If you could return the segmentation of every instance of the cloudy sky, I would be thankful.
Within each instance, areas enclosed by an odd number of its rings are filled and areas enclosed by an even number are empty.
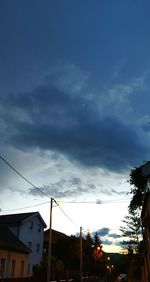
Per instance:
[[[150,99],[149,91],[150,87],[150,19],[149,15],[150,5],[149,1],[117,0],[113,1],[101,0],[35,0],[6,0],[0,2],[0,141],[0,154],[28,179],[43,191],[61,202],[60,206],[70,219],[66,217],[58,207],[53,208],[53,228],[69,234],[78,232],[80,226],[90,230],[99,230],[106,248],[111,246],[119,238],[118,229],[124,216],[127,212],[130,188],[127,182],[131,168],[137,166],[150,159],[150,115],[149,111]],[[0,207],[3,214],[7,212],[39,210],[47,224],[49,219],[49,209],[48,198],[44,196],[17,175],[1,160],[0,165],[1,188]],[[77,204],[64,202],[83,202]]]

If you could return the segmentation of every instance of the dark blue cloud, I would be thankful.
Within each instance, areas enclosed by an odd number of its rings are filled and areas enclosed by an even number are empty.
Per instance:
[[[112,114],[108,116],[101,117],[98,106],[95,101],[90,101],[83,97],[67,94],[51,86],[40,86],[32,92],[27,93],[9,94],[4,96],[0,96],[0,101],[2,106],[1,119],[6,125],[7,135],[5,131],[5,141],[9,144],[23,149],[38,148],[45,150],[53,150],[62,153],[72,161],[76,161],[85,166],[100,166],[111,170],[118,171],[126,169],[129,165],[131,166],[138,162],[142,161],[145,157],[146,153],[146,146],[144,146],[142,138],[137,132],[135,128],[131,125],[127,125]]]
[[[43,187],[39,187],[41,191],[49,195],[53,195],[56,198],[60,198],[58,199],[70,197],[69,198],[74,197],[75,198],[84,194],[93,190],[93,187],[88,187],[88,190],[86,185],[83,185],[82,181],[80,178],[76,177],[72,177],[72,179],[69,175],[68,178],[64,179],[63,178],[58,181],[55,182],[48,185],[44,185]],[[30,188],[29,190],[29,194],[36,196],[39,196],[39,191],[33,188]],[[94,187],[95,190],[97,188],[95,187]],[[42,193],[41,196],[44,196]]]
[[[104,236],[108,236],[108,235],[110,231],[111,230],[107,227],[104,227],[96,231],[99,236],[104,237]]]
[[[37,0],[36,4],[25,1],[16,1],[7,5],[7,0],[0,4],[0,36],[1,40],[0,49],[0,58],[1,64],[0,68],[1,102],[1,142],[24,149],[37,148],[44,150],[53,150],[63,154],[72,161],[77,162],[84,166],[96,167],[100,166],[115,171],[122,171],[141,162],[149,157],[149,149],[145,137],[147,133],[132,121],[132,116],[138,120],[143,115],[145,106],[148,114],[148,99],[141,103],[141,93],[148,96],[146,92],[135,91],[128,86],[129,81],[145,71],[149,57],[150,40],[149,36],[149,15],[145,16],[150,4],[145,2],[146,6],[140,4],[135,6],[130,0],[120,4],[119,0],[114,4],[96,1],[94,5],[89,1],[83,2],[78,0],[73,3],[69,1],[53,1],[53,3],[46,1],[44,5],[41,1]],[[37,79],[45,76],[45,70],[49,70],[58,63],[75,65],[91,74],[90,79],[90,88],[83,95],[82,91],[73,94],[54,86],[51,78],[48,86]],[[133,94],[127,104],[130,109],[124,108],[124,103],[120,109],[119,104],[123,94],[117,85],[125,86],[126,90],[124,99],[128,100],[129,93]],[[112,92],[116,91],[114,101],[112,96],[112,102],[105,107],[99,98],[103,95],[106,101],[110,99],[108,85],[114,88]],[[114,74],[114,69],[121,61],[125,62],[123,67],[112,84],[110,82]],[[128,109],[131,114],[127,124],[121,117]],[[29,83],[28,89],[33,89],[32,84],[33,76],[37,86],[33,91],[24,92]],[[8,93],[13,84],[15,90],[20,85],[21,92]],[[35,80],[37,68],[40,73]],[[88,99],[89,92],[94,98]],[[120,114],[115,113],[118,106]],[[134,80],[133,87],[138,84]],[[143,16],[145,21],[139,21]],[[117,106],[113,109],[112,104]],[[147,75],[147,82],[150,76]],[[142,103],[143,107],[141,112]]]
[[[103,245],[108,245],[109,246],[113,244],[113,241],[111,241],[107,239],[106,239],[104,240],[103,241]]]
[[[115,233],[112,233],[108,234],[108,238],[109,237],[116,239],[121,238],[121,235]]]
[[[0,55],[3,81],[8,84],[8,77],[10,81],[16,80],[19,84],[18,80],[25,72],[27,76],[31,67],[42,66],[39,64],[50,65],[55,61],[67,61],[74,62],[78,65],[94,73],[93,78],[93,83],[96,82],[106,81],[112,74],[114,65],[122,59],[126,59],[126,67],[122,74],[122,78],[129,77],[146,66],[149,59],[150,38],[149,40],[149,24],[150,22],[148,13],[150,6],[148,2],[144,0],[140,3],[136,5],[129,0],[122,3],[118,0],[112,3],[95,1],[94,6],[91,1],[86,1],[86,5],[83,1],[78,0],[74,2],[70,1],[50,1],[46,0],[44,4],[39,0],[35,2],[22,1],[16,0],[11,3],[7,0],[0,3],[0,20],[1,18],[0,31],[1,42],[0,49]]]

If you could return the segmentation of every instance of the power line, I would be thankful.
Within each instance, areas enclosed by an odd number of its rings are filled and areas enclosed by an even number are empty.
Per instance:
[[[0,212],[9,212],[13,211],[22,210],[38,206],[43,205],[49,203],[49,201],[47,201],[45,202],[33,205],[21,207],[20,208],[8,209],[4,210],[2,208]],[[93,201],[93,202],[77,201],[56,201],[53,197],[54,202],[55,200],[56,206],[54,207],[59,206],[59,208],[61,203],[70,204],[70,203],[77,204],[100,204],[98,203],[97,203]],[[116,201],[118,200],[102,201],[101,205],[102,204],[113,203],[120,203],[120,201],[128,201],[125,199],[119,199],[121,200]]]
[[[124,199],[112,200],[100,201],[96,202],[98,201],[60,201],[60,203],[69,204],[94,204],[98,205],[110,203],[121,203],[122,201],[127,202],[129,202],[127,201],[131,199],[129,197],[128,199]]]
[[[36,186],[24,176],[15,168],[5,159],[0,155],[0,159],[4,162],[15,172],[28,183],[41,193],[49,198],[51,198],[51,196],[50,196],[46,193]],[[98,202],[94,201],[86,201],[88,202],[84,201],[61,201],[61,203],[72,203],[77,204],[75,203],[80,204],[99,204],[112,203],[114,203],[112,202],[117,203],[121,201],[128,201],[128,199],[117,199],[119,200],[115,200],[99,201],[101,202],[97,201]],[[53,200],[55,201],[54,197]],[[57,204],[59,205],[58,202]]]
[[[0,155],[0,159],[5,163],[16,173],[28,183],[32,186],[42,194],[53,200],[60,209],[63,214],[65,215],[68,220],[74,224],[74,225],[79,226],[79,224],[78,224],[69,217],[63,210],[60,206],[60,203],[58,202],[53,198],[36,186],[24,176],[13,166],[4,158]],[[110,200],[112,201],[98,202],[94,202],[88,201],[90,202],[80,201],[61,201],[61,203],[65,203],[88,204],[100,204],[113,202],[116,203],[119,201],[115,200]],[[13,211],[18,210],[24,209],[40,205],[47,203],[49,203],[50,202],[45,202],[45,203],[34,205],[26,207],[15,209],[14,208]],[[3,212],[12,211],[13,210],[11,210],[7,210]],[[127,199],[123,199],[121,200],[125,200]]]
[[[12,209],[2,210],[1,208],[1,212],[7,212],[14,211],[21,210],[34,207],[42,205],[49,203],[49,201],[48,201],[46,202],[45,202],[33,205],[29,206],[27,206],[20,208]]]
[[[59,205],[59,203],[57,203],[57,202],[54,198],[50,197],[47,193],[43,192],[41,189],[36,186],[24,176],[5,159],[0,155],[0,159],[4,162],[16,173],[28,183],[41,193],[48,197],[48,198],[52,198],[54,202],[55,202],[57,206],[59,206],[59,207],[62,212],[68,219],[69,220],[74,224],[77,225],[71,218],[67,215]],[[21,208],[19,209],[23,209],[25,208]]]
[[[64,213],[64,211],[57,202],[59,208],[61,211],[69,221],[73,223],[74,225],[79,226],[79,224],[78,224],[69,217],[66,213],[65,211]]]
[[[39,188],[36,186],[25,177],[19,172],[7,161],[6,162],[6,158],[5,160],[0,154],[0,159],[4,162],[15,172],[28,183],[41,193],[46,196],[50,198],[51,198],[48,194],[44,192]]]

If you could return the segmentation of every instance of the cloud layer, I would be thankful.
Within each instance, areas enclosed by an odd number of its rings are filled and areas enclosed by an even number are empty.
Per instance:
[[[104,228],[99,228],[101,229],[97,230],[96,231],[102,241],[102,243],[105,247],[106,245],[109,246],[114,245],[119,246],[121,245],[120,241],[122,240],[121,237],[122,236],[116,233],[112,233],[111,229],[107,227],[102,227]],[[94,235],[95,233],[96,232],[91,233]]]
[[[1,134],[2,136],[1,143],[12,145],[23,150],[37,148],[44,150],[51,150],[65,155],[70,161],[77,162],[82,165],[92,167],[102,167],[109,170],[118,171],[124,170],[145,158],[147,150],[146,146],[143,141],[142,135],[138,131],[132,123],[126,123],[120,119],[112,112],[108,115],[103,114],[104,108],[101,110],[95,99],[90,99],[85,96],[68,93],[49,84],[39,86],[31,92],[19,93],[12,93],[4,96],[0,95],[1,109]]]

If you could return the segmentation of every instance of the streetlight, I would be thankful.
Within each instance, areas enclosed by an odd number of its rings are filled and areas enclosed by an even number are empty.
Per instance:
[[[94,250],[95,266],[95,275],[96,277],[97,267],[97,258],[100,256],[101,248],[100,246],[96,246]]]
[[[107,257],[107,259],[108,263],[106,267],[108,272],[108,277],[109,281],[110,281],[112,273],[113,268],[114,270],[114,265],[110,263],[111,258],[109,257]]]

